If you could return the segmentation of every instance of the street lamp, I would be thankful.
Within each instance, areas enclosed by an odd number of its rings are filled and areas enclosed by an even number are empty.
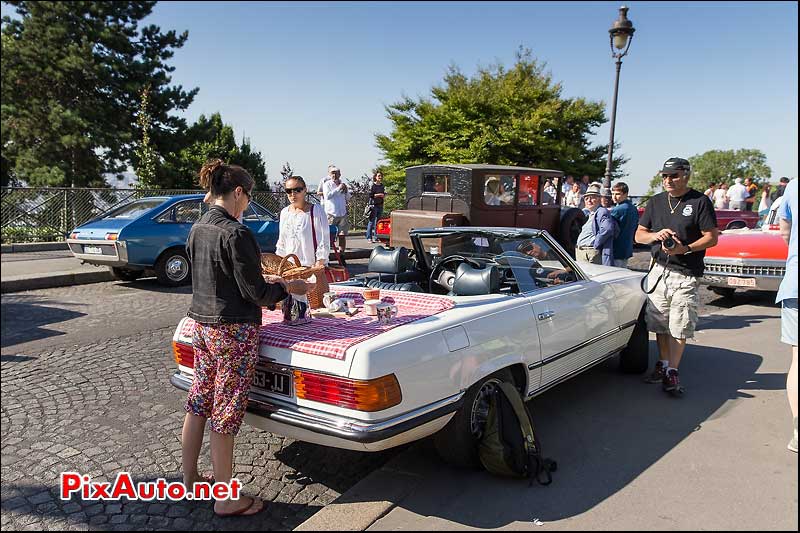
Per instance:
[[[613,24],[609,30],[612,55],[616,60],[616,74],[611,118],[610,135],[607,163],[603,183],[604,188],[609,190],[611,185],[611,171],[615,126],[617,100],[620,70],[621,70],[622,59],[627,53],[630,46],[635,29],[632,23],[627,17],[628,7],[622,5],[619,9],[619,17]]]

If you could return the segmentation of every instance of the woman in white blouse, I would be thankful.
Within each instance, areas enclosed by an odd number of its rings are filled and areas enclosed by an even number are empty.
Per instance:
[[[276,253],[281,256],[292,254],[296,255],[303,266],[322,266],[327,265],[330,252],[330,244],[329,225],[324,209],[319,205],[310,204],[306,199],[307,189],[304,179],[299,176],[291,176],[284,185],[290,204],[280,212],[279,233],[276,249]],[[312,234],[312,227],[316,231]]]

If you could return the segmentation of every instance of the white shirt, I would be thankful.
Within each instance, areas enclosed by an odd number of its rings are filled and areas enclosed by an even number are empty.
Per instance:
[[[323,183],[324,210],[327,214],[336,217],[341,217],[347,215],[347,202],[350,197],[349,191],[346,193],[341,190],[345,185],[342,181],[337,185],[332,178]]]
[[[312,233],[311,216],[309,212],[298,212],[290,211],[290,205],[280,211],[279,235],[276,247],[276,254],[282,256],[293,254],[297,256],[302,266],[313,266],[316,261],[323,260],[327,265],[330,253],[330,236],[329,225],[323,209],[319,205],[313,206],[314,224],[316,232],[317,248],[314,250]]]
[[[744,185],[740,184],[735,184],[729,187],[727,194],[727,196],[731,202],[743,202],[747,199],[748,195],[747,189]]]
[[[719,188],[715,191],[713,196],[714,204],[716,209],[726,209],[728,206],[728,202],[726,196],[727,190]]]

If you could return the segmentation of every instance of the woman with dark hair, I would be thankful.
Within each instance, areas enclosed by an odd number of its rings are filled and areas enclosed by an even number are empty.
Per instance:
[[[375,236],[377,222],[382,216],[384,203],[385,191],[385,187],[382,182],[384,177],[381,172],[377,171],[373,177],[373,181],[369,195],[369,202],[370,208],[369,215],[369,219],[366,231],[366,237],[368,241],[372,243],[379,242]]]
[[[272,306],[287,296],[287,292],[305,294],[306,288],[304,281],[285,281],[275,277],[268,282],[262,277],[259,247],[250,229],[238,221],[249,204],[254,184],[252,177],[240,166],[227,165],[218,159],[206,163],[200,171],[200,184],[208,193],[209,208],[192,227],[187,244],[187,250],[192,267],[192,301],[187,315],[196,321],[193,337],[195,375],[185,406],[186,413],[182,434],[182,455],[184,484],[190,489],[195,482],[208,481],[198,474],[197,464],[207,419],[211,419],[211,455],[215,482],[230,482],[233,474],[233,456],[234,438],[241,425],[258,356],[259,338],[258,333],[262,318],[262,306]],[[254,514],[263,509],[264,502],[257,498],[244,496],[236,500],[227,499],[215,501],[214,512],[221,516]]]
[[[328,219],[322,206],[310,204],[307,200],[307,186],[302,176],[291,176],[284,185],[290,204],[280,212],[279,236],[275,252],[282,257],[292,253],[297,256],[302,266],[323,266],[327,265],[330,252],[330,233]]]

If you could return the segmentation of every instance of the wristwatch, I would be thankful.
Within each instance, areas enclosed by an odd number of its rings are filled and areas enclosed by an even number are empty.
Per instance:
[[[691,249],[690,245],[687,244],[686,246],[687,250],[683,255],[687,255],[691,253],[692,253],[692,249]]]

